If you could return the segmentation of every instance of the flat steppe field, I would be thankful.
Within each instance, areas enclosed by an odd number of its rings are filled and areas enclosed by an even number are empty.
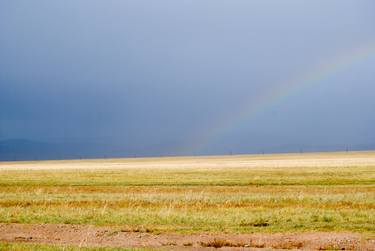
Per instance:
[[[375,250],[375,152],[342,152],[338,153],[324,153],[182,157],[105,159],[89,160],[14,162],[0,162],[0,250],[195,250],[207,250],[218,248],[225,250],[280,250],[284,249],[357,250]]]

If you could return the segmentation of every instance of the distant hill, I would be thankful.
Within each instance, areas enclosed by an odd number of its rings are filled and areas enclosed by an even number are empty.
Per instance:
[[[0,141],[0,160],[19,160],[32,159],[47,158],[51,157],[51,154],[55,153],[56,155],[58,149],[57,145],[49,143],[35,141],[23,139],[9,139]]]
[[[0,152],[3,153],[15,152],[32,151],[36,151],[40,149],[42,149],[48,146],[48,144],[46,143],[34,141],[23,139],[10,139],[8,140],[4,140],[0,141]]]
[[[180,155],[193,155],[194,153],[185,152],[178,147],[179,144],[175,142],[170,142],[162,144],[145,146],[144,148],[129,148],[121,144],[111,144],[87,142],[78,142],[60,143],[36,141],[24,139],[8,139],[6,140],[0,140],[0,161],[27,160],[63,159],[98,158],[114,157],[157,156]],[[290,145],[283,145],[263,147],[257,146],[240,147],[240,149],[248,149],[248,151],[239,151],[239,149],[233,148],[233,151],[223,152],[215,151],[202,154],[240,154],[265,153],[307,152],[358,150],[375,150],[375,145],[354,145],[346,147],[339,145],[312,145],[308,146]]]
[[[126,149],[122,146],[110,144],[86,142],[70,142],[66,143],[46,142],[36,141],[24,139],[8,139],[6,140],[0,140],[0,161],[27,160],[61,159],[97,158],[114,157],[118,157],[133,156],[137,153],[133,150]]]

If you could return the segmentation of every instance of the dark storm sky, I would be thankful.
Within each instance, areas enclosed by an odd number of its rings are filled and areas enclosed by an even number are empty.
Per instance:
[[[337,55],[375,42],[375,5],[373,0],[311,0],[307,1],[293,0],[233,0],[149,1],[143,0],[67,0],[63,1],[41,0],[2,0],[0,4],[0,140],[21,139],[43,142],[77,143],[125,149],[137,154],[184,154],[274,151],[294,151],[300,148],[319,150],[375,145],[375,54],[370,55],[306,87],[280,98],[276,105],[265,106],[255,115],[241,120],[218,135],[214,135],[208,142],[200,143],[202,137],[228,118],[246,103],[286,81],[302,74],[315,66]]]

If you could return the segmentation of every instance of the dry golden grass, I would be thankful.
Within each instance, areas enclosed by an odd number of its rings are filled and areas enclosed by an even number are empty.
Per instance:
[[[375,232],[375,152],[355,152],[350,153],[293,154],[195,157],[123,159],[0,163],[0,222],[41,223],[65,223],[127,226],[130,230],[143,228],[153,232],[167,231],[190,232],[210,231],[215,232],[243,232],[328,231],[346,231]]]
[[[45,161],[4,162],[0,162],[0,169],[5,170],[27,170],[86,169],[109,169],[113,170],[118,169],[163,168],[161,169],[173,168],[245,168],[258,168],[299,167],[338,167],[375,166],[375,152],[364,152],[346,152],[324,153],[285,154],[249,155],[213,156],[191,157],[169,157],[147,158],[131,158],[109,159],[95,159],[79,160]]]

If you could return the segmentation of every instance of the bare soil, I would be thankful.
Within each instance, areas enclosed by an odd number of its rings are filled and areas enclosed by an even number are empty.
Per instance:
[[[375,250],[375,238],[355,233],[313,232],[307,233],[272,233],[236,234],[209,233],[193,234],[163,233],[157,234],[153,233],[149,233],[141,228],[136,230],[130,230],[125,228],[115,227],[100,227],[88,225],[42,224],[4,224],[0,223],[0,241],[11,242],[25,242],[64,245],[72,245],[84,247],[149,247],[173,250],[212,250],[218,248],[221,250],[279,250],[287,249],[302,250]]]

